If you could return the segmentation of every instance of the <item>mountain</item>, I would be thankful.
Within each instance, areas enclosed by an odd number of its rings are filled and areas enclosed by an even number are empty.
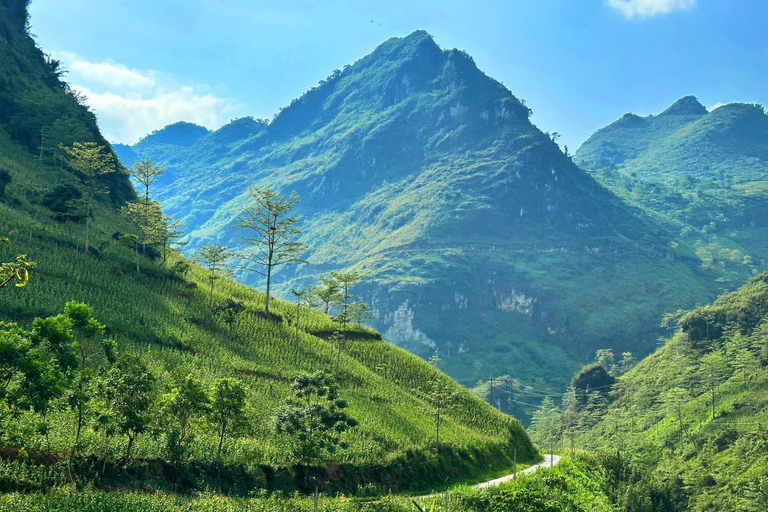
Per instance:
[[[90,229],[93,251],[83,255],[84,218],[62,217],[45,198],[60,189],[76,194],[85,185],[68,160],[53,159],[21,136],[32,122],[11,110],[0,125],[0,227],[0,340],[2,387],[0,395],[0,509],[12,493],[30,493],[25,499],[60,486],[65,478],[79,488],[149,492],[187,493],[197,488],[210,493],[240,497],[259,492],[307,490],[310,471],[330,490],[347,494],[405,489],[426,491],[449,480],[461,481],[511,467],[515,457],[530,464],[539,456],[518,421],[491,408],[432,365],[386,342],[372,329],[354,324],[348,329],[344,350],[321,337],[335,325],[328,316],[305,308],[298,319],[295,304],[275,300],[269,319],[262,309],[264,294],[226,279],[216,280],[214,289],[206,271],[174,253],[166,264],[118,235],[139,231],[119,213],[120,198],[94,200]],[[4,66],[2,98],[13,109],[28,108],[20,103],[28,92],[46,100],[30,111],[44,128],[64,122],[72,136],[82,135],[104,144],[93,116],[59,77],[25,30],[25,16],[16,17],[15,2],[4,0],[0,4],[0,58],[17,66]],[[274,418],[292,395],[298,375],[330,371],[339,387],[332,406],[357,420],[354,431],[344,436],[337,455],[327,449],[328,458],[311,464],[297,462],[290,436],[275,430]],[[218,431],[210,412],[202,414],[209,396],[215,402],[232,382],[241,382],[245,407]],[[451,399],[452,409],[440,411],[439,454],[436,449],[436,421],[428,394],[437,388]],[[161,144],[182,145],[200,129],[183,125],[175,134],[155,134]],[[13,263],[21,253],[33,262],[26,285]],[[182,405],[171,405],[185,389],[197,390],[196,398]],[[129,180],[122,173],[112,183],[120,193]],[[116,425],[128,415],[134,423],[126,432]],[[88,309],[68,302],[88,304],[96,321],[88,321]],[[147,396],[146,403],[136,402],[136,395]],[[128,382],[133,388],[115,395]],[[48,509],[73,508],[60,503]],[[137,387],[137,381],[148,383],[149,389]]]
[[[731,289],[764,267],[768,221],[768,116],[761,105],[734,103],[721,106],[709,112],[691,95],[677,101],[662,113],[645,117],[629,114],[594,133],[576,152],[575,161],[613,192],[657,218],[693,246],[702,265],[721,273],[720,277]]]
[[[607,162],[643,180],[658,182],[670,182],[677,179],[712,180],[737,184],[757,181],[764,182],[768,177],[768,116],[761,105],[737,103],[723,105],[709,112],[694,96],[687,96],[677,101],[661,114],[642,117],[632,114],[626,114],[613,123],[597,131],[577,150],[575,157],[578,162]]]
[[[309,265],[278,273],[278,290],[309,283],[328,270],[353,267],[367,275],[362,296],[375,310],[374,324],[387,339],[425,357],[438,352],[450,374],[469,386],[484,378],[508,374],[540,389],[561,389],[574,369],[597,348],[608,347],[645,354],[654,348],[660,314],[709,298],[711,292],[685,258],[693,256],[682,243],[677,250],[670,249],[671,235],[638,209],[628,206],[571,161],[550,137],[530,123],[530,109],[501,84],[481,72],[467,52],[441,49],[425,31],[387,40],[368,55],[334,73],[280,111],[271,122],[243,118],[199,138],[192,146],[169,149],[148,137],[136,153],[163,161],[167,174],[158,182],[157,195],[189,227],[192,250],[211,240],[235,246],[236,234],[229,226],[247,199],[247,186],[271,187],[283,194],[298,192]],[[521,405],[510,402],[501,406],[520,414]],[[238,278],[255,285],[260,282],[248,273]],[[680,276],[685,285],[669,287],[673,276]]]
[[[550,411],[540,416],[539,429],[533,429],[537,438],[616,454],[621,463],[627,502],[646,503],[646,508],[624,508],[628,510],[734,511],[765,510],[768,486],[768,457],[765,427],[768,417],[768,375],[765,370],[768,359],[768,273],[761,273],[736,291],[722,296],[713,303],[679,315],[671,325],[678,327],[659,349],[617,380],[609,392],[587,391],[586,403],[564,398],[565,413],[554,418]]]
[[[65,72],[58,61],[43,53],[25,31],[27,19],[26,8],[28,2],[20,0],[1,0],[0,5],[4,15],[0,17],[0,99],[0,125],[11,138],[33,154],[38,154],[40,158],[53,161],[62,156],[58,145],[71,146],[73,142],[95,142],[102,145],[109,146],[99,131],[95,116],[84,103],[84,98],[73,92],[62,78]],[[120,204],[136,196],[127,176],[119,172],[102,176],[101,181],[108,187],[113,204]]]

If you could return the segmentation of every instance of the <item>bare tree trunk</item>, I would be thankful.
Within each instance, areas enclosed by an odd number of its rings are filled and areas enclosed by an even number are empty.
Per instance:
[[[216,462],[218,466],[220,464],[223,441],[225,434],[226,424],[223,424],[220,433],[220,437],[217,451]]]
[[[134,436],[128,434],[128,445],[126,451],[125,459],[125,463],[126,465],[130,462],[132,445],[134,440]]]
[[[90,216],[91,200],[90,195],[87,202],[86,215],[85,238],[85,251],[84,253],[86,257],[88,256],[89,242],[89,232]]]
[[[269,262],[267,266],[267,277],[266,290],[265,313],[268,317],[269,315],[270,290],[271,280],[271,271],[272,267],[271,263],[272,259],[270,254]]]

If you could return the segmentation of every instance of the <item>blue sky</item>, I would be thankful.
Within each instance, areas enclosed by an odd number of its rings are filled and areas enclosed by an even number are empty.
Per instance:
[[[32,0],[31,27],[41,48],[63,61],[72,85],[86,94],[109,141],[133,143],[152,130],[182,119],[215,128],[240,115],[267,118],[338,68],[359,59],[388,38],[425,28],[441,47],[467,50],[483,72],[504,83],[516,96],[525,99],[534,112],[533,121],[542,129],[561,133],[560,142],[575,150],[592,132],[629,111],[643,115],[659,112],[681,96],[695,94],[706,107],[737,101],[768,104],[768,2],[754,0],[465,0],[419,1],[201,0]]]

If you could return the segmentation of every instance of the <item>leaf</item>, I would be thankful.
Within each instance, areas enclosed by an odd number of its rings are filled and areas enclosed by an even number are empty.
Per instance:
[[[21,282],[14,285],[17,287],[23,287],[28,283],[29,277],[28,271],[25,269],[19,269],[16,274],[18,278]]]

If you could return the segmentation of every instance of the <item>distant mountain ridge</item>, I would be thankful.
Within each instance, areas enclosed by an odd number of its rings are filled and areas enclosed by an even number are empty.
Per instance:
[[[628,113],[613,123],[595,132],[576,152],[575,160],[586,165],[605,161],[636,173],[638,178],[654,181],[672,180],[685,175],[701,179],[728,179],[738,183],[768,180],[768,116],[761,105],[737,103],[723,105],[709,112],[694,96],[685,96],[658,115],[643,117]]]
[[[278,287],[297,286],[328,270],[353,266],[367,275],[364,297],[375,308],[375,322],[388,339],[425,356],[435,350],[446,360],[446,371],[468,384],[489,375],[515,372],[529,383],[543,373],[556,386],[566,381],[577,360],[598,346],[613,344],[628,323],[620,316],[638,302],[630,295],[650,276],[658,285],[654,294],[643,299],[642,312],[630,321],[644,334],[620,343],[644,354],[655,335],[650,327],[663,311],[710,297],[685,262],[676,262],[668,247],[671,236],[642,213],[619,200],[564,155],[553,140],[529,122],[530,110],[501,84],[482,73],[465,51],[441,49],[425,31],[417,31],[406,37],[389,39],[367,56],[337,71],[285,108],[269,123],[244,117],[203,136],[190,146],[168,146],[149,136],[132,151],[164,162],[167,173],[157,188],[159,198],[190,227],[193,249],[210,240],[236,244],[235,234],[229,227],[246,199],[245,190],[253,184],[299,195],[310,265],[278,274]],[[672,272],[692,282],[690,288],[673,296],[661,281]],[[609,290],[609,275],[624,275],[623,291]],[[542,361],[538,370],[530,366],[533,360]],[[588,284],[602,278],[598,287]]]

